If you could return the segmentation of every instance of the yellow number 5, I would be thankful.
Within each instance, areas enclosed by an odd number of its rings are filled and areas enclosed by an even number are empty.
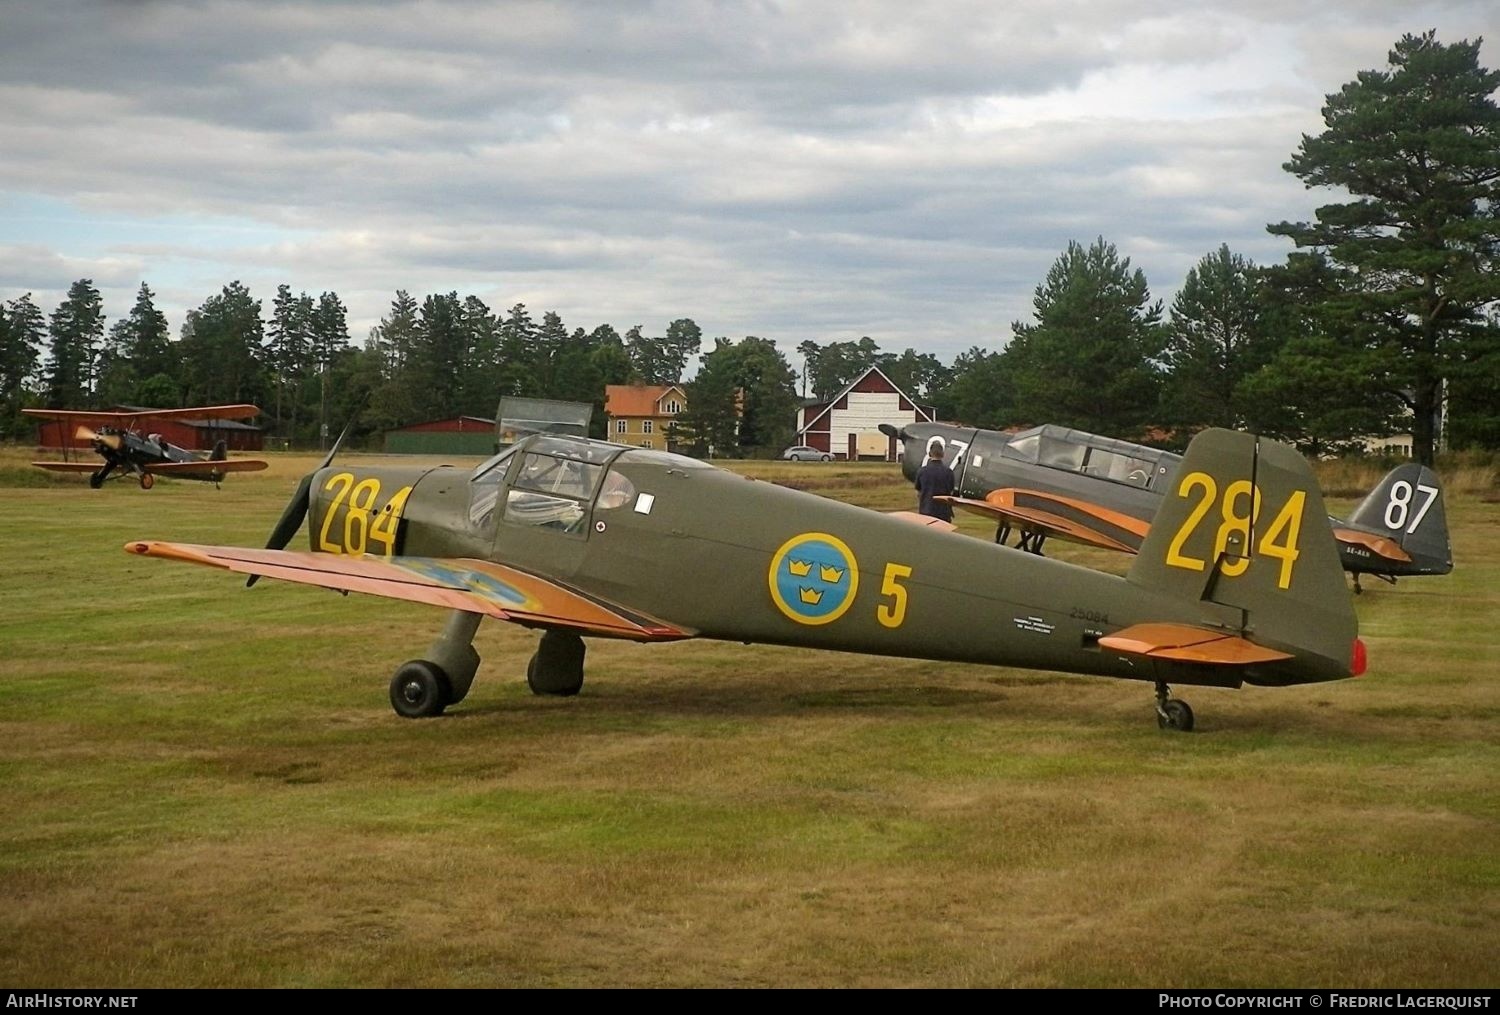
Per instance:
[[[882,596],[890,596],[893,601],[889,604],[880,604],[877,609],[877,619],[884,627],[895,628],[901,626],[905,618],[908,598],[907,589],[897,583],[901,579],[909,578],[913,572],[911,567],[894,563],[887,563],[884,574],[881,590]]]

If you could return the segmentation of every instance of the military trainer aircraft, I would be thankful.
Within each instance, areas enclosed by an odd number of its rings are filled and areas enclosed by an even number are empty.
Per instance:
[[[1250,435],[1212,429],[1196,437],[1181,466],[1188,481],[1166,498],[1127,576],[1120,577],[973,539],[945,524],[925,525],[748,478],[678,455],[570,437],[535,434],[475,468],[332,466],[333,453],[302,481],[262,549],[132,540],[126,552],[291,581],[426,603],[449,610],[446,627],[422,657],[399,666],[389,684],[390,703],[402,717],[435,716],[467,696],[480,661],[471,640],[486,615],[542,631],[526,677],[535,694],[572,695],[583,685],[584,636],[654,642],[696,637],[1093,674],[1152,682],[1162,728],[1192,729],[1193,711],[1170,694],[1169,684],[1276,686],[1338,679],[1362,673],[1366,656],[1312,471],[1295,449]],[[310,552],[284,549],[307,517]]]
[[[1164,495],[1181,476],[1181,455],[1058,426],[1044,425],[1013,434],[941,424],[910,424],[901,430],[884,423],[881,430],[903,440],[903,472],[913,480],[933,442],[941,444],[956,481],[955,506],[996,520],[998,543],[1016,531],[1019,547],[1038,553],[1049,536],[1133,554],[1140,549]],[[1413,462],[1392,469],[1346,520],[1329,517],[1344,570],[1353,575],[1355,593],[1361,592],[1360,576],[1367,573],[1394,584],[1397,577],[1448,574],[1453,566],[1439,479],[1434,471]]]
[[[134,475],[142,489],[151,490],[157,475],[219,483],[229,472],[265,470],[267,462],[253,459],[227,459],[227,442],[220,440],[206,456],[172,444],[158,432],[141,433],[150,422],[175,419],[215,420],[252,418],[260,412],[254,405],[240,404],[176,409],[109,412],[74,410],[24,409],[26,414],[44,419],[62,420],[66,427],[78,423],[74,436],[80,440],[88,440],[104,461],[102,465],[70,461],[32,462],[36,467],[52,471],[90,473],[89,486],[98,489],[113,474],[117,478]]]

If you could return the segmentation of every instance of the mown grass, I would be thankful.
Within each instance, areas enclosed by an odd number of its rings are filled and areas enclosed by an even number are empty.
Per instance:
[[[592,642],[585,693],[566,702],[530,696],[522,675],[535,635],[491,622],[476,639],[485,663],[471,696],[440,722],[404,722],[391,715],[384,686],[396,663],[421,654],[442,620],[424,607],[265,582],[249,591],[228,575],[129,557],[119,547],[133,537],[259,544],[311,457],[289,456],[222,486],[163,481],[147,494],[124,482],[91,492],[81,480],[0,488],[0,682],[0,983],[39,986],[901,986],[1492,986],[1500,946],[1500,609],[1500,517],[1476,490],[1451,496],[1456,569],[1452,576],[1373,586],[1357,602],[1372,669],[1363,680],[1289,689],[1188,690],[1201,731],[1173,736],[1156,730],[1145,684],[705,642],[654,647]],[[881,509],[910,508],[912,495],[893,467],[762,463],[744,471]],[[1048,552],[1119,570],[1124,560],[1050,544]],[[25,452],[3,452],[0,479],[25,469]]]

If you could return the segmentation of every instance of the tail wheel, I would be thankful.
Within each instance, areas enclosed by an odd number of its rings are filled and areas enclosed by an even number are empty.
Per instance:
[[[139,478],[139,484],[142,490],[149,490],[155,485],[155,476],[148,472],[142,474]]]
[[[395,672],[390,683],[390,699],[395,712],[405,718],[422,718],[440,716],[449,702],[451,696],[446,676],[439,667],[425,660],[413,660],[404,664]]]

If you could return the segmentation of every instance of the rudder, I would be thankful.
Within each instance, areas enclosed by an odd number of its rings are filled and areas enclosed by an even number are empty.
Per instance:
[[[1401,569],[1401,573],[1446,574],[1452,571],[1453,562],[1441,483],[1435,471],[1418,463],[1406,463],[1390,471],[1353,512],[1348,521],[1350,527],[1390,538],[1412,558],[1412,567]]]
[[[1189,446],[1126,579],[1132,584],[1199,603],[1204,624],[1237,631],[1260,645],[1293,650],[1299,657],[1316,656],[1330,677],[1348,675],[1357,634],[1357,622],[1318,484],[1307,461],[1292,447],[1250,434],[1212,428],[1197,435]]]

